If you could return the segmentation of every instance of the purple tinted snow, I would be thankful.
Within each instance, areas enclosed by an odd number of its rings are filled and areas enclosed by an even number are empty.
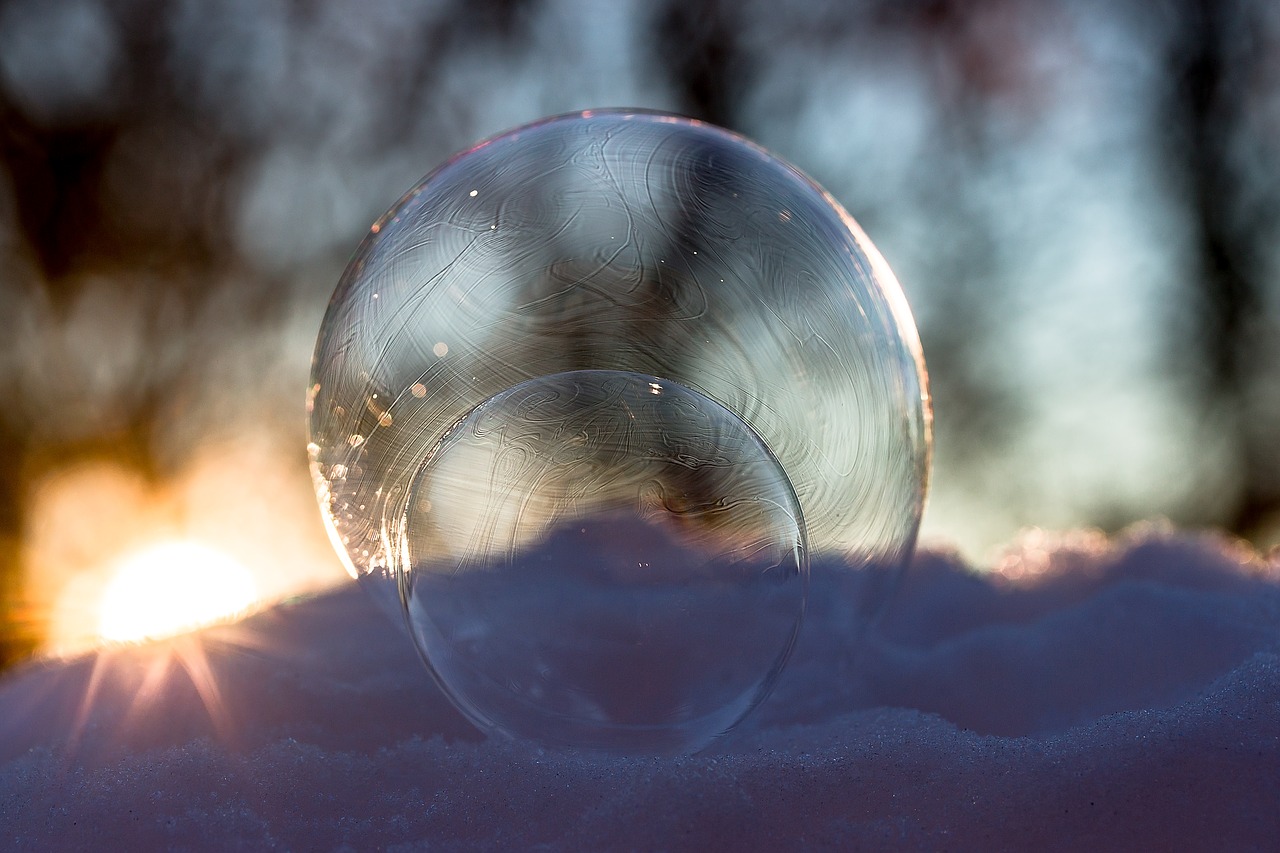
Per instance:
[[[921,554],[875,628],[858,634],[844,598],[857,583],[830,566],[815,565],[809,613],[795,656],[773,695],[743,726],[700,755],[673,760],[546,752],[484,738],[459,716],[428,680],[407,639],[354,587],[284,606],[186,640],[31,666],[0,681],[0,844],[20,848],[377,848],[393,846],[722,849],[871,847],[937,849],[1243,848],[1272,846],[1280,831],[1280,587],[1274,567],[1249,563],[1210,540],[1154,533],[1109,549],[1057,554],[1034,580],[1015,583],[972,574],[951,557]]]

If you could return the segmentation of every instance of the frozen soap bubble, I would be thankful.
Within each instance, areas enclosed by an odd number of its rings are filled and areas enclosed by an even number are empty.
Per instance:
[[[427,663],[458,706],[483,728],[551,743],[625,750],[675,751],[702,745],[740,720],[767,692],[789,653],[803,613],[808,567],[800,507],[786,475],[762,441],[735,414],[695,391],[656,377],[617,371],[576,371],[528,380],[484,402],[447,433],[412,480],[404,524],[404,591],[410,629]]]
[[[320,331],[309,398],[312,468],[326,522],[351,572],[411,617],[412,632],[446,691],[480,724],[548,740],[610,746],[610,724],[634,733],[648,707],[657,728],[687,729],[694,717],[674,715],[661,687],[636,698],[633,718],[603,691],[568,709],[576,674],[604,665],[598,648],[571,667],[571,646],[554,648],[556,682],[544,701],[522,686],[503,701],[545,721],[558,713],[584,722],[549,731],[498,719],[458,685],[496,671],[507,677],[514,661],[467,659],[502,646],[473,639],[485,620],[448,621],[430,596],[473,602],[483,584],[537,585],[535,565],[546,570],[546,601],[574,588],[603,594],[562,613],[567,635],[584,633],[583,613],[614,599],[590,584],[635,584],[607,568],[632,553],[660,555],[662,581],[684,572],[691,591],[759,599],[760,631],[773,637],[773,593],[704,580],[741,549],[739,521],[708,537],[653,509],[641,488],[618,472],[633,470],[593,443],[583,464],[549,464],[574,450],[575,432],[554,429],[533,439],[551,481],[528,484],[523,474],[481,479],[481,463],[516,464],[498,451],[522,419],[512,393],[589,401],[602,392],[579,375],[567,397],[563,378],[584,370],[647,378],[689,404],[716,437],[758,451],[778,468],[798,501],[792,522],[807,533],[810,551],[868,577],[890,577],[912,552],[925,494],[929,451],[929,409],[923,361],[913,322],[894,276],[856,224],[828,195],[798,171],[737,135],[693,121],[649,113],[595,112],[553,118],[503,134],[454,157],[413,188],[371,229],[340,281]],[[755,699],[709,683],[703,689],[725,701],[719,717],[701,704],[698,719],[732,723]],[[575,550],[601,573],[593,580],[550,564],[575,541],[567,519],[581,519]],[[639,387],[619,379],[604,418],[614,426]],[[784,643],[761,642],[756,671],[765,690]],[[552,513],[552,497],[574,495],[616,475],[618,483]],[[498,596],[485,630],[503,632],[505,615],[519,595]],[[516,498],[498,490],[527,486],[531,517],[508,518]],[[733,512],[757,511],[777,488],[753,473],[762,490]],[[649,424],[632,447],[642,471],[658,425]],[[760,535],[781,548],[782,511]],[[473,477],[438,478],[433,469],[461,471],[475,459]],[[874,611],[872,583],[850,613]],[[661,732],[649,742],[697,741],[694,735]],[[650,406],[643,417],[672,419],[679,409]],[[484,417],[504,424],[502,437],[484,433]],[[427,594],[447,577],[464,578],[449,591]],[[679,482],[701,501],[706,482]],[[644,671],[634,659],[619,655],[616,666]],[[542,621],[527,630],[552,631],[555,612]],[[666,593],[645,587],[649,608]],[[486,435],[491,444],[462,442],[463,435]],[[536,669],[540,652],[529,649],[524,660]],[[590,415],[560,412],[569,425]],[[724,675],[745,685],[745,669]],[[758,473],[771,466],[740,457]]]

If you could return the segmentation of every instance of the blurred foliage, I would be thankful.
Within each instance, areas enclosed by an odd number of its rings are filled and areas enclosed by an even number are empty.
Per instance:
[[[742,131],[811,172],[862,222],[900,276],[920,323],[937,406],[935,495],[924,533],[979,553],[1023,525],[1117,527],[1153,513],[1269,541],[1280,522],[1280,360],[1277,356],[1280,166],[1280,11],[1261,0],[979,0],[597,3],[586,0],[441,0],[437,2],[5,0],[0,18],[0,428],[9,463],[0,468],[0,596],[0,666],[26,655],[41,635],[28,587],[51,568],[27,564],[33,492],[46,477],[82,458],[110,457],[162,484],[209,440],[266,432],[298,451],[286,464],[305,484],[301,399],[313,333],[345,259],[368,225],[400,192],[447,155],[479,138],[548,113],[615,104],[676,110]]]

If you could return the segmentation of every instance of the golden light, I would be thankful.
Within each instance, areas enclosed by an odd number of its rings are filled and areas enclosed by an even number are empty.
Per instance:
[[[160,481],[129,464],[109,459],[86,459],[50,472],[32,483],[20,547],[24,572],[23,603],[43,655],[70,656],[90,652],[111,638],[149,636],[187,628],[132,627],[157,614],[178,613],[189,601],[218,615],[197,614],[181,619],[189,625],[243,609],[249,599],[255,610],[296,594],[315,591],[350,580],[326,537],[302,454],[290,455],[287,447],[266,438],[239,437],[232,443],[210,443],[190,455],[182,467]],[[144,555],[165,567],[139,591],[124,593],[126,568]],[[245,590],[227,604],[214,585]],[[208,582],[200,580],[210,563],[227,567]],[[170,587],[179,587],[170,602],[141,604],[162,598]],[[252,489],[245,489],[245,470],[254,472]],[[118,610],[142,614],[117,619]]]
[[[249,609],[259,597],[252,573],[242,564],[227,554],[194,541],[180,540],[154,545],[125,556],[118,563],[99,604],[99,634],[105,639],[117,641],[156,639],[182,633],[232,617]]]

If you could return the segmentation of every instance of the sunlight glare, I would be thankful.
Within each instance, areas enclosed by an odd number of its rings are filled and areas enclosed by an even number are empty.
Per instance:
[[[245,566],[225,553],[195,542],[175,541],[152,546],[123,557],[103,596],[99,610],[99,634],[106,639],[116,641],[134,641],[172,636],[233,616],[249,608],[259,596],[252,575]]]

